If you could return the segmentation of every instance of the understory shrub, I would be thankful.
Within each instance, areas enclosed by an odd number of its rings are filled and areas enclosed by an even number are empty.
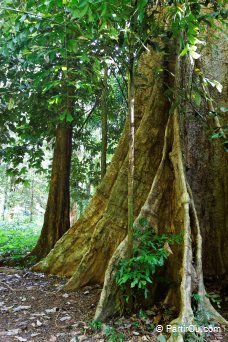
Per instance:
[[[132,258],[123,260],[119,263],[116,277],[116,281],[123,293],[126,302],[128,302],[130,298],[135,298],[143,294],[146,299],[150,289],[149,288],[153,282],[153,278],[158,268],[163,266],[171,251],[169,246],[175,243],[180,243],[182,239],[181,235],[171,234],[172,233],[157,235],[154,229],[148,223],[146,219],[141,219],[139,222],[140,227],[134,227],[134,232],[133,237],[134,241]]]
[[[17,222],[10,222],[2,221],[0,224],[0,257],[5,257],[9,256],[15,259],[20,257],[30,251],[34,246],[39,236],[40,232],[40,228],[37,224],[33,223],[28,223],[16,221]]]

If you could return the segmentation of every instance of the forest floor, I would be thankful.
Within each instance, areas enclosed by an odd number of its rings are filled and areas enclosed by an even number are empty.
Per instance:
[[[92,321],[101,290],[100,286],[87,286],[75,292],[66,292],[60,291],[66,280],[62,278],[32,272],[28,270],[22,270],[13,268],[1,267],[0,270],[0,341],[5,342],[21,341],[36,342],[73,342],[82,341],[86,342],[107,341],[115,342],[122,341],[149,341],[153,342],[157,341],[157,334],[154,329],[155,325],[165,323],[164,318],[162,318],[158,308],[155,307],[151,310],[153,315],[153,319],[146,317],[137,318],[136,315],[127,318],[113,319],[106,324]],[[227,337],[223,332],[209,335],[208,341],[228,341]],[[167,324],[170,320],[170,312],[166,312],[166,316]]]

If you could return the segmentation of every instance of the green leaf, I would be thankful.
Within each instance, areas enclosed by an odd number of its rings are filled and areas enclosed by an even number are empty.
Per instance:
[[[220,138],[220,133],[219,132],[217,133],[212,134],[211,139],[216,139]]]
[[[181,58],[182,57],[188,52],[189,48],[188,44],[187,44],[180,54]]]
[[[137,278],[135,279],[134,280],[132,283],[131,281],[131,288],[134,288],[137,283],[138,283],[138,279]]]
[[[207,78],[204,78],[204,82],[207,84],[209,84],[213,87],[217,87],[216,88],[221,94],[223,87],[217,80],[211,80]]]
[[[197,106],[200,106],[202,100],[201,95],[198,91],[194,91],[192,95],[193,100]]]
[[[14,108],[14,105],[15,103],[13,98],[10,98],[8,105],[8,110],[10,110]]]
[[[142,23],[145,13],[145,8],[148,2],[148,0],[142,0],[140,1],[139,1],[137,10],[138,12],[138,18],[140,23]]]
[[[67,46],[68,50],[73,52],[77,52],[77,47],[78,45],[76,40],[75,39],[71,39],[67,41]]]
[[[227,112],[228,112],[228,107],[220,107],[220,111],[224,113]]]
[[[79,19],[85,16],[87,13],[89,9],[89,5],[87,3],[87,5],[81,8],[75,9],[77,10],[72,10],[72,14],[74,18],[79,18]]]
[[[24,14],[19,20],[22,24],[24,22],[26,18],[26,14]]]
[[[70,112],[67,112],[66,115],[66,120],[69,124],[70,123],[73,121],[73,117]]]
[[[61,113],[59,116],[60,121],[64,121],[66,117],[66,113],[64,112],[65,113]]]
[[[94,22],[95,18],[93,13],[91,9],[92,8],[89,8],[88,13],[89,22]]]
[[[107,18],[107,4],[108,3],[104,2],[102,8],[101,16],[103,19],[104,20],[108,19]]]
[[[214,82],[215,86],[219,93],[221,93],[223,88],[223,87],[218,81],[214,80]]]
[[[81,8],[88,5],[89,4],[89,0],[79,0],[78,8]]]

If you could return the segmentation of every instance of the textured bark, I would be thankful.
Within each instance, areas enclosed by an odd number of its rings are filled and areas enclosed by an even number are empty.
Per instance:
[[[101,107],[101,121],[102,141],[101,161],[101,179],[103,178],[106,172],[107,164],[107,152],[108,132],[108,115],[107,110],[108,112],[107,103],[106,105],[107,98],[108,82],[107,84],[108,78],[108,68],[106,67],[104,71],[103,88],[102,92]]]
[[[225,260],[220,249],[222,236],[227,237],[227,228],[224,232],[225,225],[216,232],[216,239],[212,240],[207,235],[207,230],[216,231],[217,223],[226,218],[226,211],[224,205],[220,199],[224,197],[225,188],[218,194],[218,183],[220,191],[226,179],[225,168],[225,154],[218,142],[211,142],[208,133],[202,123],[200,117],[196,117],[193,109],[184,99],[179,99],[181,111],[175,110],[170,114],[164,137],[163,152],[160,164],[153,179],[151,189],[135,223],[136,226],[140,218],[146,218],[159,233],[168,232],[183,234],[183,245],[172,247],[173,251],[169,258],[166,270],[166,274],[172,282],[172,286],[168,291],[164,303],[175,306],[179,313],[178,317],[170,324],[186,326],[190,324],[197,325],[192,308],[192,293],[198,293],[201,299],[197,309],[210,314],[210,319],[225,325],[228,324],[225,320],[212,306],[206,295],[203,278],[202,254],[207,258],[202,249],[202,235],[206,237],[204,247],[208,242],[213,253],[211,262],[207,270],[208,274],[225,274]],[[126,238],[116,250],[108,266],[103,289],[95,316],[96,319],[105,319],[112,313],[119,310],[119,293],[115,279],[116,266],[122,258],[126,257]],[[175,73],[176,79],[176,91],[174,95],[178,96],[178,89],[187,90],[188,84],[191,84],[194,71],[194,66],[186,59],[181,62],[177,61]],[[218,195],[219,204],[207,207],[213,193]],[[183,341],[184,337],[181,333],[176,336],[171,335],[169,341]],[[206,220],[200,209],[211,216],[211,221]],[[222,66],[223,58],[217,61],[216,69]],[[205,148],[204,153],[199,150],[199,140]],[[204,164],[205,156],[208,161]],[[210,184],[212,176],[214,181]],[[208,203],[205,198],[209,199]]]
[[[128,257],[131,257],[133,252],[133,235],[134,213],[134,184],[135,162],[135,97],[134,74],[134,57],[131,53],[129,57],[128,78],[128,109],[129,131],[129,150],[128,157],[129,161],[128,174]]]
[[[74,202],[70,211],[70,226],[72,226],[76,223],[78,215],[78,209],[77,204],[78,203]]]
[[[34,180],[32,180],[30,189],[31,193],[30,202],[30,222],[34,221],[33,220],[34,210]]]
[[[102,181],[84,214],[68,232],[61,239],[45,260],[36,265],[33,269],[60,275],[65,275],[71,278],[66,286],[70,290],[86,284],[94,282],[103,283],[106,267],[114,251],[126,235],[128,203],[127,199],[128,153],[128,144],[129,128],[127,122],[123,134],[112,161]],[[153,69],[159,65],[162,58],[158,55],[154,55],[152,60],[149,53],[140,63],[140,73],[137,78],[138,84],[136,93],[138,104],[135,110],[135,127],[136,131],[135,152],[135,162],[137,166],[135,173],[135,192],[134,217],[137,216],[147,196],[162,153],[161,147],[168,115],[168,101],[163,97],[164,87],[162,80],[163,76],[158,79],[154,74]],[[151,122],[151,113],[155,114]]]
[[[172,282],[173,286],[168,289],[164,300],[167,304],[174,305],[180,314],[172,324],[195,324],[192,306],[192,293],[198,293],[203,300],[199,303],[199,309],[211,311],[211,318],[224,324],[228,324],[212,307],[205,295],[203,279],[203,267],[207,275],[222,275],[227,269],[226,250],[221,250],[223,241],[227,239],[227,229],[225,230],[226,209],[223,201],[227,195],[225,167],[226,156],[219,142],[211,141],[208,128],[190,104],[186,102],[186,96],[179,97],[180,89],[182,94],[188,91],[194,74],[194,67],[187,58],[181,60],[173,55],[168,62],[157,53],[151,52],[144,55],[138,67],[137,86],[135,97],[136,114],[135,130],[135,201],[134,216],[136,225],[141,217],[146,218],[158,233],[169,232],[183,234],[183,241],[182,245],[174,245],[165,270],[167,276]],[[66,285],[66,289],[74,289],[93,282],[104,283],[103,289],[95,317],[102,320],[119,310],[119,292],[115,280],[116,264],[127,255],[127,213],[128,123],[113,160],[103,180],[83,217],[66,233],[47,257],[33,268],[37,270],[71,277]],[[206,52],[201,60],[206,74],[211,61],[214,65],[214,74],[218,69],[223,70],[223,57],[211,60]],[[164,94],[167,85],[175,89],[169,102]],[[202,116],[207,119],[207,103],[202,103]],[[170,70],[156,77],[154,71],[159,69]],[[177,337],[171,335],[170,340],[184,341],[180,333]],[[224,97],[214,94],[222,104]],[[225,84],[225,72],[220,81]],[[220,47],[219,56],[224,56]]]
[[[30,255],[34,255],[38,260],[46,256],[54,246],[55,244],[70,227],[70,219],[69,215],[70,205],[69,187],[72,141],[72,128],[62,124],[57,127],[55,144],[50,185],[48,200],[44,218],[44,221],[40,236],[35,247],[31,252]]]
[[[3,206],[2,217],[3,221],[4,221],[6,217],[5,217],[7,212],[8,206],[9,185],[8,175],[6,175],[5,180],[4,195],[4,201]]]

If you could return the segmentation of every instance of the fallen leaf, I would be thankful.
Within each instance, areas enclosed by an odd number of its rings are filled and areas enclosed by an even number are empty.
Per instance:
[[[132,335],[139,336],[140,334],[140,333],[135,331],[131,332],[134,334]]]
[[[14,306],[10,306],[8,307],[4,307],[0,310],[3,311],[10,311],[13,307]]]
[[[72,318],[69,316],[63,316],[65,317],[62,317],[58,320],[62,321],[69,320]]]
[[[164,245],[163,249],[164,247],[164,249],[168,254],[169,255],[173,254],[173,253],[167,241]]]
[[[6,331],[6,335],[9,336],[14,335],[18,335],[21,331],[21,329],[14,329]]]
[[[31,308],[31,306],[19,306],[15,308],[14,307],[13,312],[23,311],[21,310],[27,310]]]
[[[43,325],[43,323],[38,320],[37,319],[36,325],[39,327]]]
[[[41,313],[33,313],[32,316],[45,316],[45,313],[43,312]]]
[[[17,274],[15,274],[13,275],[19,279],[22,277]]]
[[[58,308],[56,307],[55,307],[51,309],[46,309],[45,312],[48,313],[55,313],[56,312]]]
[[[27,339],[17,336],[15,336],[15,338],[22,342],[28,341],[27,340]]]
[[[153,318],[154,323],[157,325],[158,325],[162,318],[163,317],[159,314]]]

